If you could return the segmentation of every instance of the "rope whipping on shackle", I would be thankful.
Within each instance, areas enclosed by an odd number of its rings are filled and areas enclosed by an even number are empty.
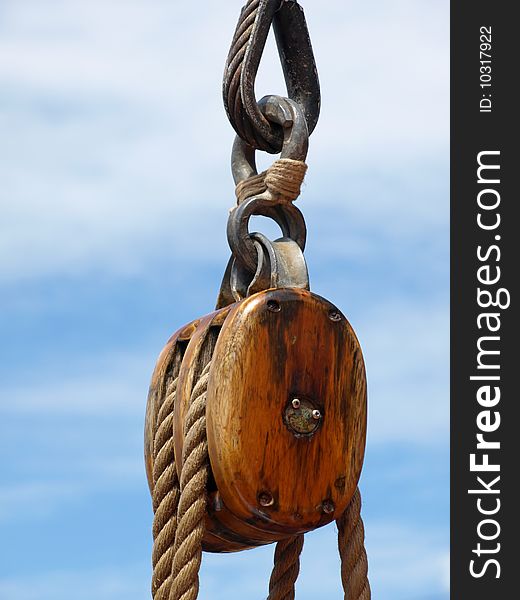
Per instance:
[[[198,596],[202,551],[231,552],[275,542],[274,564],[268,588],[268,600],[294,600],[305,532],[336,520],[344,600],[369,600],[370,592],[358,480],[362,467],[366,428],[366,379],[361,349],[351,326],[339,310],[328,301],[311,293],[304,254],[307,228],[302,214],[295,205],[307,168],[305,163],[309,137],[316,125],[320,108],[320,91],[317,71],[303,9],[295,0],[248,0],[241,12],[226,64],[223,85],[224,106],[236,134],[231,160],[237,203],[229,214],[227,234],[231,252],[214,311],[176,331],[160,354],[153,374],[146,411],[145,456],[153,509],[152,595],[154,600],[195,600]],[[257,102],[254,89],[256,75],[271,25],[274,31],[287,89],[287,97],[268,95]],[[249,231],[250,218],[259,215],[273,219],[283,234],[277,241]],[[256,150],[281,155],[269,168],[258,174],[255,161]],[[327,368],[315,362],[316,352]]]

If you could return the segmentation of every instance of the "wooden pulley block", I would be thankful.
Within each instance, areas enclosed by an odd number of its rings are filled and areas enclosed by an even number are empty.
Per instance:
[[[358,482],[364,458],[367,413],[365,368],[360,345],[351,325],[335,305],[310,292],[308,271],[304,255],[307,231],[304,216],[295,204],[305,177],[308,141],[319,111],[319,86],[302,10],[297,4],[266,2],[246,17],[253,35],[240,34],[238,42],[248,45],[245,58],[232,46],[230,63],[243,62],[240,91],[243,107],[227,113],[237,133],[230,158],[237,202],[228,214],[227,237],[231,253],[219,291],[215,311],[186,325],[173,335],[157,360],[148,397],[145,431],[145,459],[154,513],[152,594],[155,598],[197,598],[202,551],[232,552],[276,542],[273,571],[269,584],[269,598],[293,598],[304,534],[336,520],[345,597],[370,599]],[[270,24],[274,23],[280,54],[286,76],[298,75],[297,57],[307,81],[287,83],[291,98],[270,95],[256,101],[252,84],[261,54]],[[255,217],[267,218],[279,227],[281,236],[274,240],[251,228]],[[255,154],[259,148],[280,152],[280,157],[263,172],[258,173]],[[225,83],[225,96],[229,101],[236,77]],[[236,31],[244,30],[243,12]],[[305,90],[303,100],[294,90]]]
[[[306,290],[286,288],[263,291],[197,320],[173,336],[160,357],[152,381],[147,412],[146,442],[147,472],[152,486],[152,424],[155,418],[154,398],[160,397],[172,377],[178,377],[173,428],[176,464],[180,478],[185,420],[193,389],[205,366],[211,361],[207,392],[206,425],[211,471],[209,485],[204,550],[216,552],[235,551],[272,542],[325,525],[341,515],[354,494],[363,464],[366,429],[366,378],[361,348],[352,328],[342,313],[328,301]]]

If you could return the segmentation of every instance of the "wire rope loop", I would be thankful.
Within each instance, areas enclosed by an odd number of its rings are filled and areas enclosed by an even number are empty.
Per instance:
[[[257,72],[271,25],[273,25],[279,55],[284,75],[288,96],[301,107],[307,124],[309,135],[313,130],[319,117],[320,105],[320,86],[312,46],[303,10],[296,0],[248,0],[241,13],[226,63],[223,81],[223,96],[225,109],[231,124],[239,136],[253,148],[264,150],[270,153],[279,153],[283,143],[283,132],[280,126],[266,118],[257,102],[254,89]]]

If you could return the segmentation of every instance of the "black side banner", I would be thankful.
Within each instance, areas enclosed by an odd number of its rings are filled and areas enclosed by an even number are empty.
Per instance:
[[[518,597],[520,496],[520,424],[518,418],[520,367],[520,329],[518,325],[518,280],[520,276],[520,230],[518,217],[520,178],[518,91],[519,35],[514,3],[502,1],[453,0],[451,6],[451,365],[451,598],[458,600],[489,600]]]

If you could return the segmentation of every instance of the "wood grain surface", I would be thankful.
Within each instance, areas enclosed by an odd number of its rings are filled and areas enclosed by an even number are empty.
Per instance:
[[[213,475],[223,503],[235,517],[259,530],[288,535],[310,530],[327,523],[341,515],[355,491],[363,462],[366,428],[366,379],[361,349],[350,324],[335,306],[310,292],[285,289],[259,293],[233,306],[222,328],[214,350],[208,390],[207,419],[208,442]],[[318,408],[322,416],[318,429],[311,435],[296,435],[286,424],[284,413],[293,398],[304,398]]]
[[[207,399],[207,430],[211,466],[204,550],[214,552],[233,552],[276,541],[329,523],[343,512],[355,490],[363,461],[366,426],[366,383],[363,359],[357,339],[349,323],[336,307],[318,296],[302,290],[273,290],[264,292],[195,320],[174,334],[160,355],[153,375],[148,399],[145,430],[146,469],[150,485],[153,451],[153,423],[171,377],[179,376],[175,409],[174,430],[176,465],[181,475],[184,421],[193,388],[205,365],[212,360]],[[292,430],[294,419],[286,419],[293,398],[301,398],[305,405],[319,410],[321,416],[311,434]]]

